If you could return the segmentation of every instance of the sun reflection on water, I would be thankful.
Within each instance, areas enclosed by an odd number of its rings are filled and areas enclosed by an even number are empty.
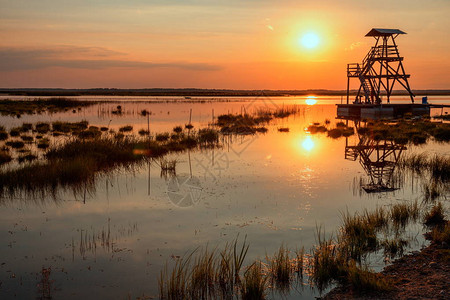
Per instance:
[[[306,100],[305,101],[306,104],[309,105],[315,105],[317,102],[316,96],[307,96]]]
[[[315,145],[314,141],[311,138],[311,136],[306,136],[306,137],[302,142],[301,144],[302,148],[308,152],[310,152],[314,149]]]

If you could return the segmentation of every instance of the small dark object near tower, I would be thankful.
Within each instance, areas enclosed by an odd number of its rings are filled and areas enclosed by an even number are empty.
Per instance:
[[[347,69],[347,75],[348,79],[347,86],[347,105],[349,102],[349,96],[350,78],[358,78],[360,82],[360,86],[354,103],[380,104],[382,91],[387,97],[387,102],[390,103],[390,97],[392,93],[394,85],[397,81],[408,92],[412,102],[414,103],[414,95],[410,88],[408,81],[410,75],[406,74],[402,62],[404,58],[399,55],[398,48],[396,44],[395,39],[398,35],[407,33],[397,29],[384,29],[374,28],[365,36],[374,37],[376,41],[375,46],[372,47],[361,64],[359,63],[348,64]]]

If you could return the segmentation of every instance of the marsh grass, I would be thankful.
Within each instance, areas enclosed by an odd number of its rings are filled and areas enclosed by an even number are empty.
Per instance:
[[[382,291],[389,290],[393,284],[380,275],[372,271],[366,266],[360,264],[357,260],[353,259],[351,254],[348,251],[348,240],[341,235],[336,237],[336,242],[333,238],[325,239],[321,238],[320,227],[317,234],[318,238],[318,245],[313,249],[312,256],[310,281],[321,291],[328,288],[335,283],[349,287],[353,290],[358,292],[371,290]]]
[[[426,143],[431,136],[437,141],[442,142],[446,142],[450,141],[450,124],[444,123],[438,123],[423,119],[421,120],[405,120],[407,119],[394,122],[387,122],[382,120],[378,121],[367,122],[366,127],[360,128],[359,132],[360,134],[370,136],[377,140],[393,140],[404,143],[422,144]]]
[[[6,146],[9,146],[14,149],[22,149],[25,145],[26,144],[22,141],[18,140],[10,140],[5,143]]]
[[[409,243],[408,241],[398,236],[391,239],[388,238],[382,241],[380,244],[383,248],[385,257],[390,257],[388,258],[392,259],[398,256],[402,256],[404,253],[405,248]]]
[[[343,273],[345,273],[345,279],[351,288],[359,292],[376,291],[380,291],[382,292],[391,290],[393,287],[393,282],[386,278],[381,274],[372,271],[366,266],[359,266],[355,261],[351,261],[346,265],[345,265]]]
[[[275,252],[273,256],[266,255],[266,259],[268,266],[268,272],[270,279],[271,283],[277,290],[284,291],[289,290],[291,281],[291,276],[294,272],[294,266],[289,256],[289,250],[282,244],[279,249]]]
[[[425,203],[432,202],[441,197],[445,192],[445,191],[449,189],[446,185],[441,182],[434,181],[428,182],[430,181],[423,183],[424,197],[424,201]]]
[[[405,228],[409,221],[417,221],[419,217],[420,213],[420,209],[417,201],[409,203],[398,203],[393,205],[390,209],[390,217],[392,221],[395,228]]]
[[[445,213],[444,208],[441,202],[437,202],[431,209],[431,210],[425,213],[423,219],[423,223],[428,226],[432,227],[436,226],[440,226],[445,223]]]
[[[343,136],[346,137],[350,136],[354,134],[354,130],[352,127],[348,127],[345,125],[342,126],[342,125],[335,128],[328,130],[328,134],[327,132],[328,137],[334,138],[335,139]]]
[[[8,139],[9,135],[5,130],[0,130],[0,141],[3,141]]]
[[[327,238],[321,228],[317,226],[316,235],[316,246],[312,248],[310,256],[306,260],[304,248],[296,250],[292,256],[284,243],[272,256],[266,255],[265,262],[256,261],[248,266],[242,278],[241,271],[248,248],[244,241],[242,247],[237,247],[237,239],[231,244],[227,244],[222,251],[198,251],[199,256],[191,260],[195,262],[187,267],[188,271],[178,263],[171,271],[179,274],[162,273],[160,287],[160,295],[189,294],[188,299],[231,299],[238,294],[244,299],[255,299],[252,297],[265,297],[267,288],[271,288],[284,294],[292,288],[292,282],[296,273],[301,280],[306,269],[310,284],[322,291],[336,284],[350,288],[353,292],[378,291],[389,291],[394,284],[389,279],[369,269],[365,262],[368,254],[383,249],[385,257],[401,256],[408,244],[398,229],[412,221],[416,221],[421,216],[417,201],[408,203],[398,203],[388,207],[377,207],[372,211],[364,210],[362,214],[357,213],[351,214],[348,211],[342,214],[342,224],[336,236]],[[440,227],[440,231],[434,233],[436,240],[444,241],[448,239],[448,228]],[[174,278],[183,278],[184,284],[170,284],[175,282]],[[186,287],[186,292],[179,292],[179,286]],[[166,290],[171,286],[175,288],[174,292]],[[378,235],[382,233],[385,235],[382,241]],[[387,236],[394,233],[393,237]]]
[[[163,158],[161,158],[160,161],[160,166],[162,170],[167,171],[174,171],[176,170],[176,166],[178,162],[176,159],[172,160],[167,159]]]
[[[4,151],[0,151],[0,165],[6,163],[10,162],[12,159],[12,157],[8,152]]]
[[[167,263],[165,268],[161,273],[158,281],[159,287],[159,297],[162,299],[233,299],[235,293],[242,290],[241,272],[245,258],[247,254],[249,246],[246,242],[246,238],[239,246],[238,237],[231,244],[227,243],[222,251],[218,252],[216,249],[211,251],[206,248],[205,250],[197,249],[184,258],[177,259],[172,271],[168,272]],[[248,291],[253,288],[254,281],[248,281],[247,284]],[[260,275],[252,274],[256,276]]]
[[[198,132],[198,141],[200,144],[207,145],[218,143],[219,139],[219,135],[217,131],[213,129],[207,128],[203,128],[205,129],[200,129]]]
[[[335,241],[331,238],[325,239],[322,235],[321,228],[317,228],[316,236],[317,244],[312,250],[312,258],[310,264],[311,273],[310,278],[311,283],[321,291],[327,288],[336,281],[340,281],[343,275],[342,268],[347,263],[347,257],[344,252],[339,249]]]
[[[263,271],[261,262],[255,262],[247,268],[244,274],[242,282],[241,291],[241,297],[243,300],[247,300],[266,299],[266,293],[267,277],[263,275]]]
[[[450,222],[448,221],[447,220],[443,226],[435,226],[432,230],[430,234],[428,236],[433,242],[444,247],[448,248],[450,244]]]
[[[262,109],[257,111],[253,114],[245,113],[236,115],[230,114],[219,115],[215,124],[214,125],[218,126],[223,134],[231,134],[250,135],[259,132],[265,132],[268,130],[262,125],[268,124],[271,120],[276,119],[285,118],[290,116],[299,112],[299,108],[296,106],[283,106],[282,108],[278,108],[274,110]]]
[[[360,261],[366,253],[376,250],[378,244],[376,226],[372,223],[363,215],[356,214],[352,215],[348,212],[342,214],[342,224],[341,231],[342,233],[340,237],[341,241],[341,247],[344,248],[349,256],[354,259]]]
[[[320,133],[324,133],[328,131],[328,130],[325,126],[318,124],[320,123],[314,123],[316,124],[309,125],[307,128],[308,131],[312,134]]]
[[[133,126],[129,125],[127,125],[119,128],[119,132],[129,132],[133,131]]]
[[[44,112],[54,113],[57,112],[67,111],[71,109],[76,108],[86,107],[97,103],[93,101],[83,101],[67,98],[47,98],[49,99],[22,100],[16,100],[6,99],[0,101],[0,114],[4,115],[13,116],[19,116],[23,114],[40,114]]]
[[[207,299],[211,298],[214,294],[215,290],[216,277],[216,266],[217,262],[215,250],[209,251],[207,247],[196,256],[195,256],[193,264],[191,268],[190,273],[189,292],[191,299]]]
[[[301,249],[297,249],[295,252],[296,256],[296,262],[295,260],[294,270],[299,277],[302,278],[303,278],[304,271],[305,267],[305,250],[303,246]]]

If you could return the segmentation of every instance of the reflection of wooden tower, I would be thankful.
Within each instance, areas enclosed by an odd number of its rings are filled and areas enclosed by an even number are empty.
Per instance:
[[[414,101],[414,95],[410,88],[408,81],[410,75],[406,74],[402,62],[404,58],[399,55],[398,48],[395,42],[395,38],[400,34],[406,34],[402,31],[397,29],[381,29],[373,28],[366,36],[374,37],[376,41],[375,46],[372,47],[360,65],[360,63],[348,64],[347,69],[348,82],[347,83],[347,105],[349,101],[350,78],[359,78],[360,86],[356,98],[355,103],[360,103],[381,104],[381,92],[386,93],[388,104],[390,101],[390,97],[392,93],[395,82],[397,82],[406,89],[413,103]]]
[[[346,145],[345,150],[345,158],[354,161],[359,157],[359,161],[370,179],[370,183],[362,187],[366,192],[370,193],[391,191],[395,190],[392,183],[392,179],[394,171],[403,150],[407,150],[404,144],[399,144],[391,140],[375,140],[363,135],[358,134],[359,138],[359,143],[355,146],[350,146]],[[359,122],[355,122],[355,128],[359,129]]]

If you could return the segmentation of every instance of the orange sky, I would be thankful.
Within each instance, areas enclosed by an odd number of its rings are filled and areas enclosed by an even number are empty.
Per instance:
[[[406,70],[411,76],[410,83],[413,89],[450,89],[449,59],[450,2],[446,0],[356,1],[277,1],[255,0],[240,1],[196,0],[121,0],[85,0],[73,1],[51,0],[14,0],[0,0],[0,87],[52,87],[75,88],[112,87],[120,88],[183,87],[245,89],[346,89],[346,64],[361,61],[374,40],[363,37],[372,27],[385,28],[398,28],[408,33],[397,39]],[[311,31],[320,39],[316,48],[308,49],[299,42],[303,35]]]

